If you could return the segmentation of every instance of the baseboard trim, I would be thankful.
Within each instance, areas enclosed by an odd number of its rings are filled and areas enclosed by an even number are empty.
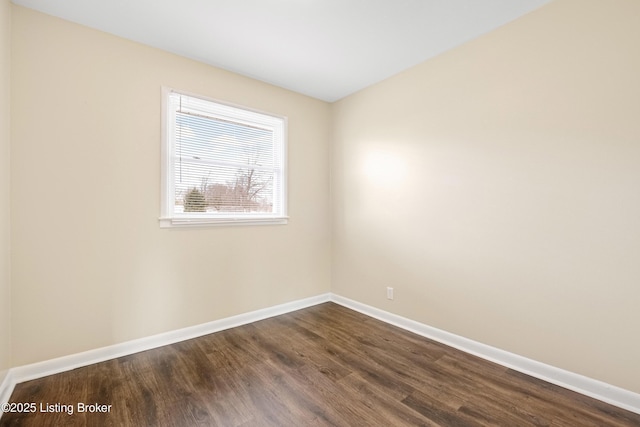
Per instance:
[[[12,370],[8,370],[0,373],[0,406],[8,402],[12,392],[15,385],[15,381],[13,379]],[[3,412],[0,410],[0,419]]]
[[[27,365],[16,367],[10,370],[13,385],[27,381],[71,370],[85,366],[179,342],[243,325],[330,301],[330,293],[320,295],[274,306],[230,317],[172,331],[100,348]],[[10,387],[12,393],[13,386]]]
[[[630,411],[640,414],[640,394],[636,393],[590,378],[546,364],[444,331],[398,315],[331,293],[327,293],[198,325],[71,355],[10,369],[0,381],[0,404],[8,402],[16,384],[124,356],[194,338],[254,322],[331,301],[379,320],[501,365]]]
[[[335,294],[331,294],[331,301],[366,315],[449,346],[548,382],[580,393],[621,408],[640,414],[640,394],[635,393],[609,384],[546,364],[460,336],[435,328]]]

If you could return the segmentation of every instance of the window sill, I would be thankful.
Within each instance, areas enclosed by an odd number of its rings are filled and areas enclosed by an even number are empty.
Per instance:
[[[189,227],[229,226],[241,226],[264,225],[283,225],[288,223],[289,217],[257,218],[188,218],[162,217],[159,220],[160,228]]]

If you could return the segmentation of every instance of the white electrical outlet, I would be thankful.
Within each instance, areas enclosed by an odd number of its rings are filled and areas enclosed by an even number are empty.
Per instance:
[[[394,291],[393,287],[387,287],[387,299],[392,300],[394,299],[393,292]]]

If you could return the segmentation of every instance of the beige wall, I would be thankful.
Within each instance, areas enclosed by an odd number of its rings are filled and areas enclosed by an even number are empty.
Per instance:
[[[330,291],[330,255],[328,151],[330,106],[326,103],[19,7],[14,7],[13,21],[12,174],[14,327],[14,365],[21,365],[201,323]],[[226,227],[189,229],[159,229],[161,85],[172,87],[289,117],[289,225],[280,226]]]
[[[11,19],[11,6],[9,0],[0,0],[0,384],[3,378],[3,372],[11,366],[11,298],[10,275],[10,85]]]
[[[640,164],[640,25],[640,1],[558,0],[496,31],[336,103],[332,153],[333,241],[333,292],[487,344],[640,393],[638,370],[640,310]],[[395,287],[395,300],[386,300],[385,287]],[[387,165],[387,177],[378,169]]]
[[[2,275],[0,279],[0,370],[9,365],[8,314],[13,308],[13,367],[204,322],[333,290],[337,293],[500,348],[639,392],[640,382],[633,374],[640,352],[637,336],[640,268],[639,182],[640,52],[637,47],[640,31],[633,19],[640,11],[636,1],[558,0],[520,20],[331,106],[322,102],[22,8],[13,6],[11,213],[13,304],[9,306],[8,196],[8,133],[0,134],[0,215]],[[289,116],[289,226],[160,230],[157,221],[159,206],[160,85],[165,85]],[[8,129],[8,71],[4,60],[0,69],[0,129]],[[9,26],[2,25],[0,53],[8,58]],[[331,165],[333,216],[329,208],[329,160]],[[8,21],[8,1],[1,2],[0,19]],[[395,301],[385,300],[385,287],[395,287]],[[327,141],[334,140],[329,159]]]

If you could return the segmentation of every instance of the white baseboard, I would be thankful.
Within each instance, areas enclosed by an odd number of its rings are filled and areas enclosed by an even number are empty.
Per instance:
[[[232,328],[330,301],[330,293],[320,295],[287,303],[193,326],[130,341],[66,356],[41,362],[13,368],[10,370],[13,385],[34,379],[74,369],[96,363],[140,352]]]
[[[7,402],[16,384],[54,374],[186,340],[276,316],[326,302],[331,301],[369,316],[490,361],[633,412],[640,414],[640,394],[539,362],[444,331],[358,302],[335,294],[328,293],[214,321],[110,346],[10,369],[3,378],[0,373],[0,404]]]
[[[4,404],[8,402],[11,394],[15,385],[11,369],[6,371],[0,372],[0,408]],[[0,418],[2,415],[2,411],[0,411]]]
[[[640,394],[635,393],[609,384],[546,364],[456,335],[352,300],[335,294],[331,294],[331,300],[336,303],[382,321],[444,344],[531,376],[594,398],[624,409],[640,414]]]

